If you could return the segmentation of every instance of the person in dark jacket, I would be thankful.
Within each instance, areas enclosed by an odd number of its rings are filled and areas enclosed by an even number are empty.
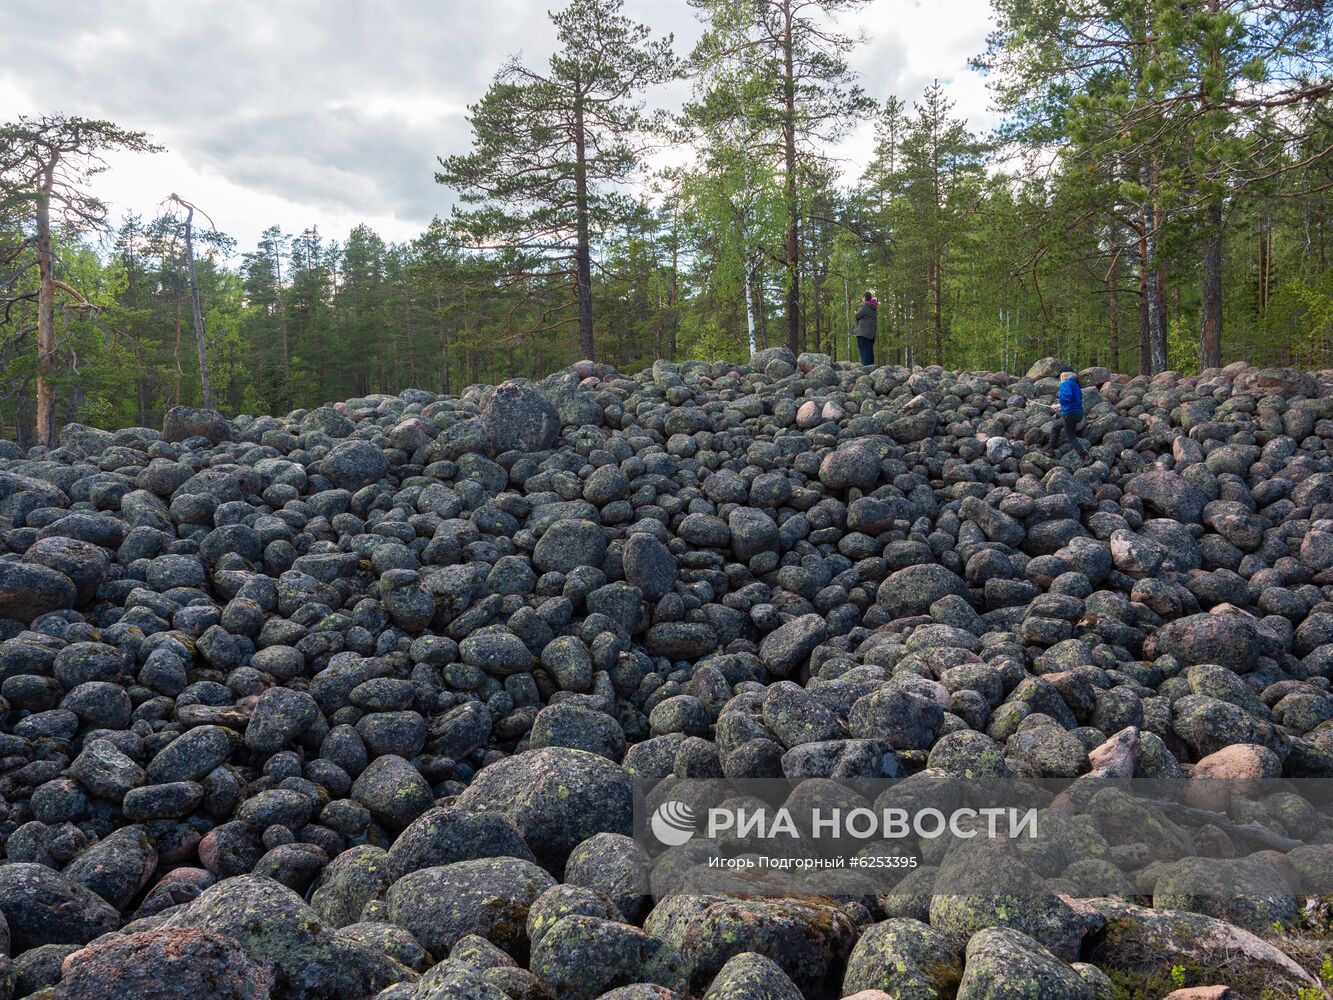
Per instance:
[[[874,365],[874,345],[877,327],[877,312],[878,302],[872,291],[865,291],[863,301],[855,313],[856,329],[856,339],[860,357],[860,362],[864,365]]]
[[[1057,456],[1063,432],[1067,433],[1081,460],[1087,460],[1088,454],[1077,434],[1078,428],[1083,419],[1084,409],[1083,395],[1075,371],[1067,368],[1061,373],[1057,401],[1051,408],[1053,412],[1058,412],[1061,419],[1056,421],[1051,432],[1050,450],[1051,456]]]

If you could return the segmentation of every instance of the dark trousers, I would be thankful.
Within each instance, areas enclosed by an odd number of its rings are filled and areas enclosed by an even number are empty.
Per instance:
[[[860,357],[860,363],[868,366],[874,364],[874,340],[857,336],[856,341]]]
[[[1057,420],[1052,428],[1050,447],[1052,452],[1057,452],[1061,444],[1062,433],[1067,433],[1075,449],[1080,456],[1086,456],[1087,452],[1078,437],[1077,432],[1079,426],[1082,421],[1083,415],[1081,411],[1061,413],[1062,420]]]

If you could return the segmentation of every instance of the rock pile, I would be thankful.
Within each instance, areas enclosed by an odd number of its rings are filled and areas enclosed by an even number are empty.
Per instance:
[[[857,366],[769,349],[745,365],[660,362],[635,376],[586,362],[546,379],[442,397],[412,389],[269,418],[173,408],[161,429],[65,427],[57,449],[0,452],[0,998],[206,997],[291,1000],[794,998],[1102,998],[1135,975],[1168,993],[1176,966],[1199,986],[1255,974],[1285,994],[1315,981],[1281,946],[1328,918],[1305,894],[1333,893],[1333,820],[1299,793],[1299,782],[1333,776],[1333,378],[1235,365],[1194,378],[1083,372],[1089,463],[1043,452],[1059,366],[1040,361],[1027,376]],[[630,835],[635,785],[715,778],[1216,777],[1191,802],[1218,815],[1206,842],[1183,849],[1173,821],[1099,791],[1093,823],[1069,823],[1057,848],[1000,859],[922,856],[930,871],[1021,864],[1051,893],[1028,909],[924,891],[911,874],[890,893],[861,898],[753,898],[681,891],[681,857],[665,872]],[[1287,778],[1293,784],[1237,811],[1230,791]],[[1218,900],[1217,880],[1254,890]]]

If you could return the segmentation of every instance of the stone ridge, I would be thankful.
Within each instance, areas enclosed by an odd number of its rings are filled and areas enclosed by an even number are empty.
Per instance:
[[[1102,998],[1117,984],[1156,996],[1182,985],[1291,992],[1316,982],[1291,943],[1326,930],[1333,863],[1333,820],[1300,794],[1300,780],[1333,777],[1333,375],[1235,365],[1193,377],[1082,371],[1088,460],[1046,452],[1061,362],[1043,358],[1025,375],[859,366],[771,348],[745,364],[660,361],[635,375],[585,361],[543,380],[470,387],[456,398],[411,389],[266,417],[174,407],[158,429],[65,427],[52,451],[0,442],[0,998],[223,997],[244,1000],[831,998]],[[977,776],[1074,780],[1070,794],[1042,812],[1061,835],[1041,848],[908,846],[921,866],[889,892],[742,898],[695,887],[689,871],[723,848],[701,841],[655,858],[631,835],[636,784],[660,802],[697,779],[903,779],[930,797]],[[1022,871],[1028,894],[931,894],[931,873],[963,879],[1000,865]],[[1129,777],[1189,780],[1189,804],[1170,813],[1138,803],[1112,784]]]

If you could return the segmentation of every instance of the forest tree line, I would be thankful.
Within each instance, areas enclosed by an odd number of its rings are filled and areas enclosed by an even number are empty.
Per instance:
[[[0,437],[47,443],[61,424],[154,425],[171,404],[212,405],[229,412],[273,412],[410,387],[455,393],[471,383],[545,374],[585,356],[631,369],[658,359],[745,359],[751,349],[782,345],[851,359],[852,315],[865,288],[879,294],[879,361],[1018,372],[1043,355],[1124,371],[1197,370],[1234,360],[1322,369],[1333,363],[1333,0],[993,0],[996,27],[975,62],[988,76],[1003,123],[993,135],[974,134],[938,81],[913,103],[861,90],[847,60],[862,38],[837,26],[868,22],[885,0],[691,0],[705,31],[690,53],[623,15],[620,0],[572,0],[553,16],[559,45],[545,66],[509,61],[470,111],[472,149],[439,156],[432,168],[459,206],[408,243],[387,242],[364,224],[346,234],[268,229],[255,247],[239,247],[186,197],[165,193],[158,216],[113,218],[91,191],[108,150],[156,151],[151,137],[105,122],[49,115],[0,125]],[[857,172],[828,154],[857,121],[874,120],[874,146]],[[691,95],[684,108],[652,109],[643,99],[656,85],[685,76]],[[667,143],[691,151],[685,166],[651,169]]]

